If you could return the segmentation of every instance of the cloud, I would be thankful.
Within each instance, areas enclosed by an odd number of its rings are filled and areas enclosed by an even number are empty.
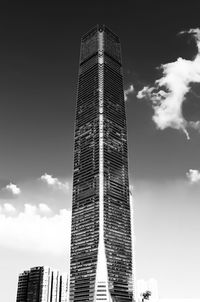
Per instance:
[[[19,195],[21,192],[20,188],[18,187],[14,184],[10,183],[11,184],[7,185],[5,189],[11,192],[12,192],[13,195]]]
[[[51,187],[56,189],[60,189],[65,191],[69,190],[69,185],[66,181],[65,183],[61,182],[58,178],[55,178],[51,175],[46,173],[40,177],[40,179]]]
[[[134,87],[132,84],[130,85],[129,86],[125,91],[124,89],[124,98],[126,102],[128,99],[128,95],[129,95],[134,92]]]
[[[199,170],[189,169],[189,172],[186,173],[186,175],[188,178],[190,182],[190,183],[194,184],[192,183],[200,183],[200,172]]]
[[[191,121],[189,122],[188,122],[190,127],[200,132],[200,121],[195,121],[197,122]]]
[[[0,198],[11,199],[17,197],[21,192],[20,188],[16,185],[12,183],[9,184],[5,186],[7,187],[3,187],[0,192]]]
[[[21,250],[58,255],[66,254],[69,250],[70,240],[71,218],[71,212],[64,209],[61,209],[58,214],[49,215],[52,210],[45,204],[40,204],[38,207],[30,204],[25,204],[23,212],[18,212],[12,205],[4,204],[4,209],[2,208],[0,212],[0,246],[14,249]],[[10,215],[14,213],[16,215]]]
[[[44,214],[51,214],[52,212],[52,210],[48,207],[49,206],[43,203],[40,203],[38,207],[39,207],[40,212]]]
[[[5,203],[3,206],[3,207],[0,208],[0,213],[9,214],[14,214],[16,211],[15,207],[13,205],[9,203]]]
[[[193,35],[194,39],[195,39],[198,51],[197,54],[193,60],[187,60],[182,58],[178,58],[175,62],[164,64],[160,67],[163,73],[163,77],[155,81],[155,85],[152,87],[147,86],[142,89],[137,95],[138,99],[146,98],[152,102],[152,106],[154,111],[153,120],[156,124],[157,128],[162,130],[170,127],[174,129],[181,130],[186,134],[187,139],[189,139],[189,134],[186,128],[192,128],[200,131],[200,121],[192,122],[194,121],[188,121],[183,117],[182,110],[182,106],[185,99],[186,95],[190,90],[190,83],[200,83],[200,29],[196,29],[192,29],[187,32],[181,32],[181,34],[185,33]]]

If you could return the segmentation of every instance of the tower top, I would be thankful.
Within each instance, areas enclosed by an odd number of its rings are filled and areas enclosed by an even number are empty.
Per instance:
[[[85,38],[91,35],[92,34],[99,32],[105,32],[111,35],[120,42],[119,37],[108,27],[104,24],[97,24],[97,25],[90,29],[87,33],[82,36],[82,41],[86,39]]]
[[[99,47],[99,40],[101,39],[103,42],[103,48],[104,54],[108,55],[109,56],[114,60],[121,64],[121,56],[120,54],[121,50],[119,37],[114,33],[106,26],[104,24],[100,25],[98,24],[90,30],[85,34],[82,36],[81,43],[81,63],[86,60],[88,60],[89,57],[93,56],[98,53]]]

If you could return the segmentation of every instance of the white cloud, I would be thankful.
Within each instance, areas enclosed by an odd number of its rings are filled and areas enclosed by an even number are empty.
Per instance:
[[[200,172],[199,170],[189,169],[189,172],[186,173],[186,175],[188,178],[191,184],[192,183],[196,183],[200,182]]]
[[[55,178],[51,175],[46,173],[40,177],[41,180],[50,186],[54,188],[55,188],[67,191],[68,189],[69,191],[69,186],[68,182],[62,183],[64,182],[62,182],[57,178]]]
[[[129,86],[125,91],[124,89],[124,98],[126,102],[128,99],[128,95],[134,92],[134,87],[132,84],[130,85]]]
[[[187,129],[188,128],[200,129],[200,121],[195,122],[191,121],[187,121],[183,116],[182,111],[182,106],[185,99],[186,94],[190,91],[190,83],[200,83],[200,29],[196,29],[192,29],[187,32],[188,33],[193,35],[195,39],[198,50],[197,54],[193,60],[188,60],[181,58],[179,58],[174,62],[161,65],[161,69],[163,70],[163,77],[155,81],[155,86],[151,87],[147,86],[138,92],[137,96],[139,99],[144,98],[151,100],[154,111],[153,120],[159,129],[163,130],[169,127],[179,130],[182,130],[186,135],[189,140],[189,135]],[[181,34],[185,33],[185,32],[181,32]]]
[[[38,207],[39,207],[40,212],[46,214],[51,214],[52,212],[52,210],[48,207],[49,206],[43,203],[40,203]]]
[[[69,252],[70,239],[71,219],[71,212],[64,209],[60,210],[58,214],[54,214],[46,216],[46,212],[52,212],[50,208],[45,204],[40,204],[38,207],[30,204],[25,204],[22,212],[16,212],[15,216],[10,215],[9,211],[5,212],[1,211],[0,214],[0,246],[14,249],[19,250],[23,250],[60,255],[65,254]],[[6,208],[11,210],[11,207],[7,205]]]
[[[11,204],[9,203],[5,203],[3,208],[4,212],[10,214],[14,214],[16,211],[15,207]]]
[[[20,188],[16,185],[12,183],[10,183],[10,184],[6,186],[7,187],[1,189],[1,195],[6,198],[17,197],[21,192]]]
[[[195,121],[197,122],[191,121],[190,120],[189,125],[190,127],[200,132],[200,121]]]
[[[21,191],[19,187],[16,187],[18,186],[12,183],[10,183],[10,184],[6,186],[6,188],[7,190],[12,192],[13,195],[18,195],[22,192]]]

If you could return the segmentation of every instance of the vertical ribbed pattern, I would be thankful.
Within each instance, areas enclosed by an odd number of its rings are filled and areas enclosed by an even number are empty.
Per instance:
[[[25,271],[19,275],[18,285],[17,296],[16,302],[66,302],[67,296],[67,280],[66,276],[62,276],[57,270],[53,270],[49,267],[45,266],[34,267],[29,270]]]
[[[98,64],[98,33],[96,28],[82,38],[81,44],[80,63],[78,86],[76,114],[74,154],[73,194],[72,211],[71,246],[70,281],[70,301],[88,302],[94,299],[96,272],[99,237],[99,95]]]
[[[81,43],[80,64],[77,99],[74,152],[73,194],[72,211],[71,256],[70,275],[70,302],[119,301],[125,302],[132,301],[133,294],[132,273],[132,252],[128,168],[127,137],[126,120],[124,98],[120,46],[119,38],[104,26],[98,26],[83,36]]]

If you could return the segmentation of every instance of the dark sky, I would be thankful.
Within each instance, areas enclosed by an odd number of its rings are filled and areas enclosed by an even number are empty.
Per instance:
[[[10,238],[15,242],[15,229],[26,229],[20,219],[23,204],[27,203],[36,206],[40,203],[46,203],[53,211],[53,215],[63,208],[69,209],[71,205],[71,188],[66,195],[62,192],[54,191],[37,180],[46,172],[62,180],[68,180],[70,189],[72,175],[74,122],[80,43],[81,36],[97,24],[105,24],[120,37],[122,48],[124,83],[125,89],[132,83],[136,91],[128,97],[127,108],[129,155],[129,171],[131,182],[134,186],[135,218],[137,243],[136,247],[137,277],[147,279],[154,276],[158,281],[161,297],[178,298],[197,298],[199,294],[199,255],[200,251],[199,238],[200,224],[198,216],[200,209],[199,200],[200,186],[191,187],[185,173],[190,169],[200,169],[199,155],[200,151],[200,133],[190,129],[190,142],[181,131],[170,128],[160,131],[152,120],[153,111],[151,102],[136,99],[136,93],[146,85],[153,85],[154,81],[161,76],[161,70],[157,68],[162,64],[176,61],[179,56],[191,60],[197,52],[194,40],[184,35],[177,35],[181,31],[200,27],[200,1],[194,1],[88,1],[67,1],[2,1],[0,9],[0,175],[0,190],[11,182],[21,187],[21,194],[13,200],[0,200],[0,210],[9,202],[15,209],[9,210],[8,204],[4,220],[0,220],[0,229],[5,229],[3,222],[8,220],[8,235],[3,230],[0,236],[3,240],[1,245],[8,250],[1,254],[0,258],[4,259],[5,254],[11,255]],[[12,258],[8,256],[3,266],[2,279],[8,280],[2,286],[4,301],[14,301],[17,271],[13,271]],[[188,120],[200,120],[200,86],[194,85],[183,105],[183,115]],[[27,269],[27,263],[37,265],[42,258],[41,254],[33,255],[26,253],[18,257],[18,269]],[[66,257],[59,260],[65,268]],[[12,300],[6,293],[12,288]],[[8,275],[12,270],[12,287]],[[28,234],[30,248],[32,243],[31,238]],[[16,251],[19,244],[16,239]],[[52,256],[48,252],[47,259]]]
[[[177,38],[177,33],[182,30],[190,28],[196,28],[199,24],[199,3],[190,1],[190,5],[182,2],[132,1],[119,2],[115,1],[6,1],[5,10],[1,9],[0,27],[1,37],[0,60],[0,96],[1,100],[0,121],[0,132],[1,148],[0,152],[1,170],[0,178],[11,179],[15,181],[20,181],[28,177],[39,175],[46,170],[61,176],[65,176],[71,173],[74,116],[80,41],[81,36],[97,23],[104,23],[120,36],[122,44],[123,65],[125,81],[125,87],[133,82],[135,89],[141,89],[146,83],[151,83],[160,72],[155,69],[162,63],[174,60],[179,56],[190,58],[195,54],[195,44],[182,38]],[[135,154],[140,153],[135,169],[141,160],[141,165],[137,172],[138,177],[144,177],[147,155],[152,155],[151,161],[161,161],[166,160],[161,155],[154,157],[154,151],[149,144],[149,140],[154,141],[162,151],[163,143],[151,120],[152,110],[148,104],[138,104],[133,96],[128,109],[130,154],[133,150],[132,142],[135,142]],[[168,134],[163,139],[166,145],[168,141]],[[175,140],[180,139],[179,135],[175,134]],[[181,138],[181,144],[186,144]],[[156,173],[160,174],[158,167]]]

